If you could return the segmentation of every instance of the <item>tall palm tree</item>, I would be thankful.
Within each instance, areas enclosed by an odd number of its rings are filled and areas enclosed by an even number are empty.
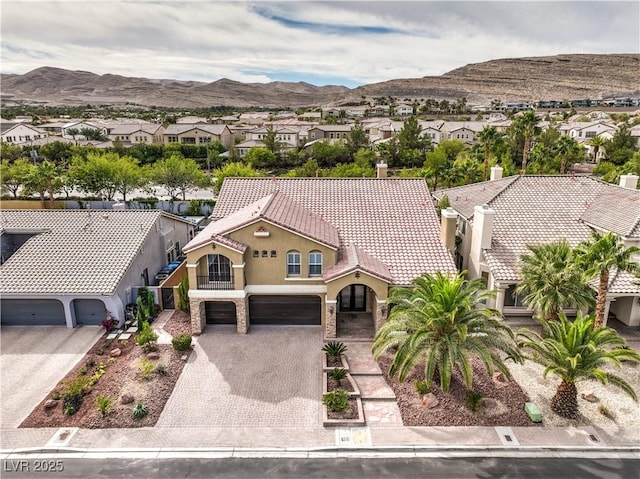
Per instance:
[[[522,255],[520,259],[522,280],[515,289],[517,293],[526,295],[523,301],[526,306],[534,310],[537,314],[550,321],[558,320],[560,312],[565,308],[572,307],[587,307],[593,304],[593,293],[586,280],[583,272],[573,261],[572,249],[567,241],[557,241],[551,243],[532,246],[528,246],[530,254]]]
[[[526,175],[526,168],[532,141],[537,132],[537,128],[538,120],[534,111],[530,110],[525,112],[514,120],[514,126],[517,132],[519,132],[524,138],[524,142],[522,164],[521,175]]]
[[[606,144],[607,140],[600,136],[596,136],[589,140],[588,144],[592,147],[593,147],[593,161],[595,162],[597,161],[597,157],[601,147]]]
[[[376,359],[392,347],[397,347],[390,371],[391,376],[398,374],[400,381],[404,381],[418,364],[424,362],[426,382],[431,385],[437,366],[441,388],[445,393],[449,390],[452,372],[457,368],[461,373],[467,388],[472,388],[472,375],[471,356],[478,356],[490,375],[496,368],[509,378],[509,371],[498,353],[503,350],[512,359],[520,361],[521,356],[515,342],[514,334],[508,326],[498,320],[498,312],[485,307],[478,307],[481,301],[492,296],[492,292],[486,290],[482,280],[466,281],[461,273],[452,277],[439,272],[434,275],[425,274],[413,281],[413,289],[393,288],[389,301],[392,306],[388,321],[378,330],[372,349]]]
[[[492,151],[500,142],[502,140],[502,136],[495,127],[486,125],[477,135],[477,139],[484,150],[484,169],[483,178],[485,182],[489,177],[489,162]]]
[[[574,419],[578,417],[577,389],[575,383],[586,380],[596,380],[604,384],[613,384],[621,389],[637,402],[637,395],[631,386],[622,378],[612,373],[602,370],[603,365],[612,364],[620,367],[622,360],[640,361],[640,354],[630,349],[625,348],[625,340],[612,328],[595,328],[593,315],[584,316],[580,314],[573,322],[568,320],[562,312],[558,321],[548,321],[542,318],[537,319],[544,328],[545,337],[531,330],[523,329],[519,331],[518,336],[524,339],[518,344],[533,351],[526,358],[545,367],[544,377],[551,373],[562,379],[551,402],[552,410],[563,417]]]
[[[604,314],[607,294],[609,287],[610,273],[614,267],[619,271],[624,271],[636,274],[640,273],[640,265],[631,259],[632,254],[640,252],[640,248],[633,246],[626,249],[620,237],[611,232],[601,233],[594,231],[591,239],[579,244],[575,251],[576,263],[585,269],[585,274],[591,278],[598,278],[598,290],[596,302],[596,327],[602,327],[604,323]]]
[[[561,159],[560,174],[565,174],[566,170],[567,159],[571,154],[575,154],[579,151],[580,147],[574,138],[567,135],[564,135],[560,137],[555,146],[556,153],[560,155]]]

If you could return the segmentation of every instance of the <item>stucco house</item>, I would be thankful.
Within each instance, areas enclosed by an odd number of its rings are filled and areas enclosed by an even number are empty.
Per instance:
[[[205,145],[214,141],[219,141],[228,150],[232,144],[232,137],[231,132],[228,126],[223,124],[206,124],[202,123],[190,124],[181,124],[171,124],[167,126],[163,134],[165,144],[174,143],[178,143],[196,145]]]
[[[142,143],[149,144],[163,144],[163,138],[164,128],[161,124],[145,123],[135,123],[131,124],[124,124],[117,126],[110,131],[109,138],[113,141],[119,141],[126,145],[130,145]]]
[[[185,219],[156,210],[0,210],[1,263],[0,268],[0,322],[4,325],[65,325],[70,328],[79,325],[100,325],[107,309],[114,318],[123,321],[125,304],[135,301],[137,287],[153,285],[153,277],[195,234],[196,226]]]
[[[0,141],[13,144],[29,144],[38,139],[46,137],[47,133],[29,124],[14,122],[4,122],[0,124]]]
[[[438,220],[425,181],[421,179],[383,178],[386,165],[379,165],[380,178],[337,179],[327,178],[228,178],[224,181],[209,225],[185,247],[190,288],[192,332],[199,335],[207,324],[225,323],[236,324],[238,333],[246,333],[252,324],[321,325],[327,339],[342,335],[341,324],[346,326],[354,315],[364,316],[373,333],[386,319],[389,287],[407,285],[422,273],[455,272],[452,257],[440,241]]]
[[[522,303],[522,297],[515,294],[515,289],[520,280],[519,258],[528,252],[527,245],[536,245],[566,239],[572,247],[590,238],[592,231],[610,231],[620,236],[626,246],[640,246],[640,190],[636,190],[638,177],[633,175],[622,175],[620,185],[612,185],[591,177],[583,176],[523,176],[501,177],[502,168],[494,167],[490,181],[459,187],[439,190],[432,195],[439,201],[446,195],[452,207],[442,211],[442,236],[447,247],[454,253],[457,267],[461,270],[467,270],[470,278],[485,277],[489,289],[497,290],[497,297],[491,305],[506,315],[530,315]],[[610,311],[620,321],[631,326],[640,326],[640,289],[634,276],[625,272],[613,272],[606,306],[606,317]]]

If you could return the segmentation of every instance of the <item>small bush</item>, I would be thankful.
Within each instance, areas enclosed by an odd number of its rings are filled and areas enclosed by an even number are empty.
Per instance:
[[[337,381],[339,381],[343,379],[347,376],[347,372],[345,369],[341,368],[335,368],[330,371],[329,370],[328,376]]]
[[[61,398],[62,396],[60,392],[56,390],[52,393],[51,399],[56,400],[62,399]]]
[[[466,398],[466,403],[471,411],[476,412],[482,407],[482,403],[483,395],[476,391],[468,391]]]
[[[142,321],[142,325],[136,336],[136,343],[144,349],[142,350],[149,351],[154,350],[156,346],[155,343],[158,338],[157,334],[154,332],[150,325],[147,321]]]
[[[159,375],[161,376],[165,376],[167,374],[167,370],[165,365],[161,364],[158,364],[155,368],[154,372]]]
[[[89,378],[86,376],[78,376],[75,380],[66,382],[62,393],[63,407],[65,414],[72,415],[79,409],[82,403],[84,395],[88,392],[91,384]]]
[[[418,394],[423,395],[431,393],[432,389],[432,385],[427,383],[426,381],[417,381],[414,383],[415,387]]]
[[[337,389],[324,395],[323,400],[323,404],[327,406],[328,411],[333,412],[346,412],[349,408],[349,395],[347,391],[343,389]]]
[[[178,351],[188,351],[191,347],[191,343],[192,339],[191,335],[185,334],[180,334],[172,339],[172,344],[174,348]]]
[[[89,369],[94,367],[95,365],[96,364],[94,359],[92,358],[90,358],[86,361],[85,366],[88,370]]]
[[[98,409],[103,417],[107,414],[111,407],[113,402],[113,399],[107,396],[103,395],[98,395],[95,400]]]
[[[322,347],[322,351],[323,351],[329,356],[334,357],[338,357],[346,352],[347,348],[345,344],[339,341],[330,341]]]
[[[87,369],[88,368],[84,367],[80,369],[78,373],[83,376],[87,374]]]
[[[155,369],[155,366],[147,358],[143,358],[141,362],[141,368],[140,366],[141,375],[142,379],[146,380],[151,372]]]
[[[132,411],[132,415],[133,419],[139,420],[144,418],[145,417],[149,414],[149,411],[147,406],[140,402],[139,402],[133,407]]]
[[[616,415],[613,411],[603,404],[601,404],[598,409],[599,412],[604,416],[612,420],[615,420]]]

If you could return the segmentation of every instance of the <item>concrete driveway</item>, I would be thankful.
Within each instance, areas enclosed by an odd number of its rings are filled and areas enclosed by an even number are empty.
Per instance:
[[[44,398],[53,388],[83,357],[104,332],[101,327],[83,327],[71,329],[64,327],[16,327],[2,327],[0,345],[0,424],[2,428],[17,427]]]
[[[252,327],[247,335],[237,334],[235,327],[209,326],[201,336],[177,383],[156,427],[219,427],[223,428],[260,427],[321,427],[321,358],[322,336],[320,327]]]

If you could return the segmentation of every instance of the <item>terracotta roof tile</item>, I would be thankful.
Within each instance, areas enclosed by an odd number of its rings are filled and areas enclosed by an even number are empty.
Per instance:
[[[326,271],[323,278],[326,281],[345,275],[356,270],[360,270],[381,278],[386,281],[392,281],[393,278],[387,265],[378,260],[359,248],[355,244],[346,245],[338,251],[338,260],[337,264]]]

